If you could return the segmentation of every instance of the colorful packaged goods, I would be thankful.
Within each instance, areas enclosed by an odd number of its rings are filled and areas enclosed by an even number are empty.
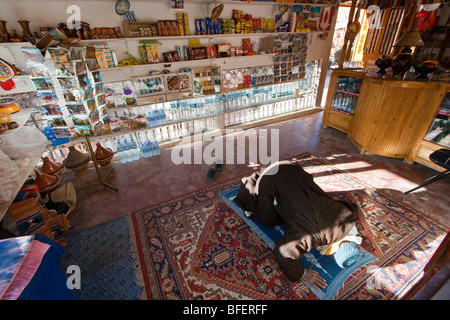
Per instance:
[[[208,95],[213,94],[220,93],[221,87],[221,75],[220,68],[216,67],[207,67],[209,68],[197,69],[193,69],[193,90],[195,96],[204,95]]]
[[[186,35],[186,32],[184,22],[184,13],[180,12],[178,12],[176,16],[177,16],[177,19],[179,31],[180,35],[182,36]]]
[[[195,19],[195,25],[196,35],[206,35],[206,28],[205,19]]]
[[[153,75],[155,76],[142,77],[134,78],[133,81],[138,97],[138,98],[153,95],[162,94],[165,92],[164,85],[164,80],[162,75]]]
[[[218,58],[217,57],[217,46],[215,45],[210,45],[212,46],[207,46],[207,55],[208,59]]]
[[[250,38],[244,38],[242,39],[243,55],[249,55],[250,52],[252,52],[252,50]]]
[[[231,44],[229,43],[225,43],[227,44],[218,44],[217,47],[217,56],[220,58],[226,57],[230,57],[231,55]]]
[[[235,29],[234,20],[232,19],[224,19],[223,22],[223,34],[233,34],[235,33]]]
[[[183,13],[184,30],[185,35],[190,35],[189,24],[188,15],[187,13]]]

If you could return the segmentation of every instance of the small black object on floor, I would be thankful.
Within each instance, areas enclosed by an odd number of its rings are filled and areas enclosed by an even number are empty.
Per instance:
[[[223,164],[221,163],[216,163],[213,165],[209,167],[206,177],[206,179],[209,183],[210,182],[212,181],[216,172],[218,172],[222,171],[223,167]]]

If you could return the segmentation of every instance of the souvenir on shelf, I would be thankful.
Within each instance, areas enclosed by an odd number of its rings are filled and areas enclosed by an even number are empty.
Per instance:
[[[105,104],[106,108],[119,108],[136,105],[137,101],[133,81],[116,81],[118,82],[104,83],[103,88]]]
[[[22,51],[26,59],[26,64],[29,70],[32,77],[49,77],[49,71],[44,58],[38,48],[30,47],[22,47]]]
[[[221,72],[219,67],[209,67],[205,68],[193,69],[193,88],[194,96],[208,95],[220,93],[221,91]]]
[[[305,76],[305,69],[307,49],[307,34],[296,33],[294,34],[275,34],[273,37],[273,48],[275,53],[278,53],[274,58],[274,83],[289,81],[297,79],[303,79]]]
[[[157,75],[153,75],[145,77],[138,77],[133,79],[134,86],[136,91],[137,98],[139,102],[152,103],[162,102],[166,101],[165,93],[164,78],[162,73]]]
[[[257,86],[264,85],[273,84],[274,80],[274,72],[272,64],[271,66],[265,66],[253,67],[251,70],[251,78],[252,86]]]
[[[97,127],[96,133],[101,134],[101,129],[105,123],[106,117],[102,117],[100,111],[106,104],[101,78],[98,72],[98,66],[94,48],[90,47],[72,47],[70,48],[64,48],[48,49],[47,54],[47,60],[53,82],[56,84],[55,93],[59,101],[63,102],[61,109],[64,122],[52,120],[49,123],[57,137],[70,137],[69,132],[74,136],[80,137],[87,133],[92,134]]]
[[[190,97],[193,95],[192,90],[192,72],[181,72],[179,73],[170,73],[164,75],[165,85],[166,90],[167,94],[166,95],[168,100],[174,100],[174,99]]]
[[[240,68],[236,69],[226,70],[222,71],[222,91],[227,92],[251,87],[251,68]]]
[[[95,44],[95,54],[99,68],[108,68],[115,67],[116,65],[113,53],[110,49],[106,43],[102,44]]]

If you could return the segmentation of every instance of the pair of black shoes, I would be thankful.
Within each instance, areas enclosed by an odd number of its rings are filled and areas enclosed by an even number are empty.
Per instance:
[[[210,182],[212,181],[216,172],[218,172],[222,171],[223,166],[224,165],[220,163],[216,163],[213,165],[209,167],[206,177],[206,179],[209,183]]]

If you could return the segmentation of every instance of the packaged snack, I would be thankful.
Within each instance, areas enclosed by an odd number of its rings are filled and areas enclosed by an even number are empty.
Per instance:
[[[177,22],[180,36],[184,36],[185,34],[185,30],[183,18],[183,13],[179,12],[176,14],[177,18]]]
[[[133,82],[137,92],[138,98],[150,96],[163,94],[165,92],[163,75],[156,75],[152,76],[133,78]]]
[[[190,35],[189,24],[188,15],[187,13],[183,13],[184,30],[185,35]]]
[[[188,47],[189,46],[185,45],[183,47],[183,52],[184,60],[190,60],[190,57]]]
[[[146,54],[148,63],[159,63],[159,59],[158,48],[156,45],[149,45],[151,46],[146,46]]]
[[[250,38],[243,38],[242,41],[243,53],[244,55],[248,55],[250,51],[251,52],[252,51]]]
[[[207,56],[207,51],[206,47],[193,47],[195,48],[191,48],[191,56],[190,54],[191,60],[196,60],[207,59],[208,55]]]
[[[217,56],[217,49],[216,45],[210,45],[212,46],[207,46],[207,55],[208,59],[216,58]]]
[[[205,28],[206,34],[213,34],[212,23],[211,19],[208,17],[209,18],[205,18]]]
[[[217,55],[219,58],[222,57],[230,57],[231,55],[231,44],[229,43],[225,43],[227,44],[221,44],[217,45]]]
[[[138,49],[140,54],[141,60],[145,63],[149,63],[149,61],[147,55],[146,46],[138,46]]]

